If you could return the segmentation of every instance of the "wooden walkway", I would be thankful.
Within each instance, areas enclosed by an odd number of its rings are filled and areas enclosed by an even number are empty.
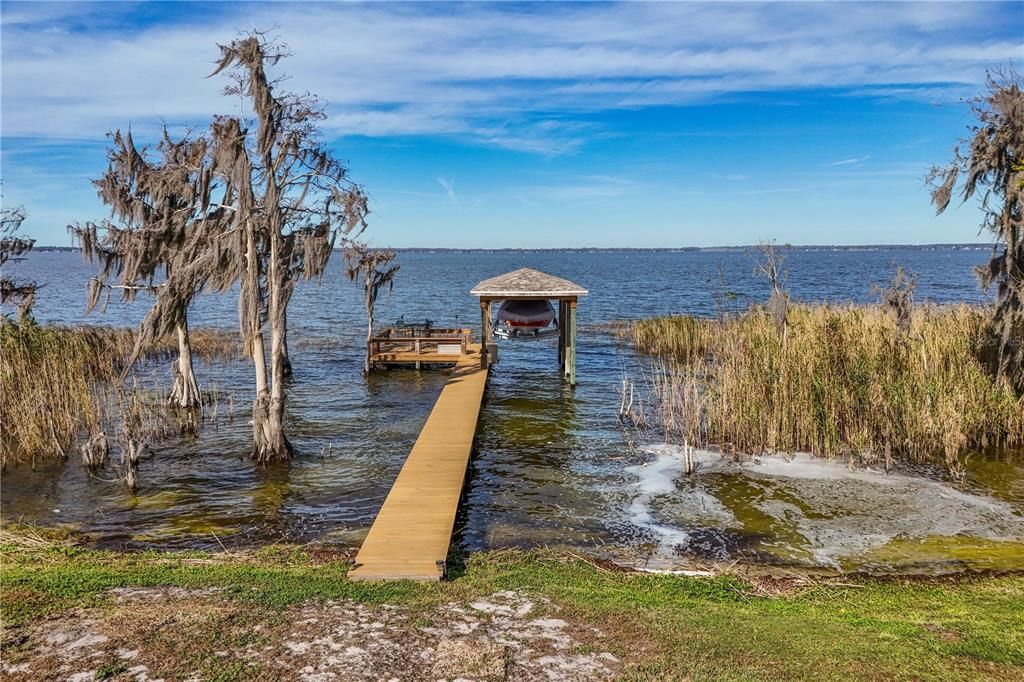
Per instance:
[[[454,374],[445,385],[355,559],[356,565],[347,575],[353,580],[440,580],[444,575],[444,568],[484,393],[488,370],[481,367],[479,344],[470,344],[457,363]]]

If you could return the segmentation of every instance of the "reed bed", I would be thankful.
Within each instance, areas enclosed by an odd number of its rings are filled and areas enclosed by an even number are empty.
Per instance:
[[[624,333],[639,350],[659,357],[649,381],[651,392],[639,422],[656,421],[670,439],[701,445],[715,444],[731,451],[748,453],[806,451],[829,457],[851,453],[869,459],[898,454],[918,461],[941,457],[956,474],[966,453],[993,448],[1019,449],[1024,445],[1024,403],[1006,383],[994,380],[977,357],[986,343],[987,310],[967,305],[917,307],[913,312],[909,332],[900,332],[894,319],[878,306],[801,305],[790,308],[786,330],[781,333],[773,318],[760,309],[724,319],[703,319],[685,316],[662,317],[635,322]]]
[[[82,438],[91,438],[107,430],[129,404],[136,422],[141,411],[148,416],[143,422],[153,424],[159,421],[152,406],[162,401],[160,384],[142,389],[134,381],[118,387],[117,383],[135,343],[134,331],[111,327],[65,327],[28,323],[0,323],[0,464],[40,457],[66,456]],[[213,361],[238,357],[241,347],[236,334],[218,330],[195,329],[191,335],[194,357]],[[162,339],[144,352],[142,361],[172,357],[177,351],[176,339]]]
[[[193,358],[212,362],[217,361],[228,361],[242,358],[244,354],[240,336],[237,330],[201,327],[190,329],[189,336]],[[177,338],[173,335],[168,335],[160,338],[143,352],[144,359],[164,359],[176,357],[178,352]],[[134,332],[132,336],[134,341]]]

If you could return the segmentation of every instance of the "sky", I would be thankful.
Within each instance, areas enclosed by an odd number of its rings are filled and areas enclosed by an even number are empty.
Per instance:
[[[296,3],[176,2],[22,3],[0,3],[2,114],[0,121],[0,170],[4,207],[23,205],[29,214],[22,230],[44,245],[70,245],[66,224],[109,217],[90,182],[103,173],[108,131],[130,127],[138,141],[154,140],[164,122],[176,131],[204,128],[214,114],[244,114],[237,99],[222,96],[223,78],[209,78],[221,44],[251,29],[272,30],[293,54],[274,68],[288,90],[316,93],[327,105],[323,134],[371,198],[369,240],[376,246],[496,248],[619,247],[677,247],[749,244],[770,239],[793,244],[908,244],[987,241],[974,202],[935,217],[923,179],[930,165],[946,161],[972,121],[965,100],[983,89],[986,69],[1024,61],[1024,2],[608,3]]]

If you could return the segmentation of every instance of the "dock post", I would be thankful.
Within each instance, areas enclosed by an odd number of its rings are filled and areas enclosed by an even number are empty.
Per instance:
[[[488,347],[491,341],[491,319],[490,300],[484,299],[480,299],[481,315],[481,367],[486,368],[490,366],[490,360],[488,351]]]
[[[565,301],[558,299],[558,371],[565,375],[565,326],[568,322],[565,316]]]
[[[569,347],[568,351],[569,369],[569,380],[570,386],[575,387],[576,383],[576,337],[577,315],[577,304],[575,300],[569,301]]]
[[[562,332],[563,341],[561,369],[563,380],[572,383],[573,379],[574,357],[574,341],[575,337],[574,322],[572,303],[571,299],[560,302],[563,313],[564,328]]]

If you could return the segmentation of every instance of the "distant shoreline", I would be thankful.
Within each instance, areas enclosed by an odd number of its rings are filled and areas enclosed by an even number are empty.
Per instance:
[[[756,244],[746,245],[702,247],[573,247],[535,248],[521,247],[487,248],[408,247],[384,247],[399,253],[593,253],[665,253],[688,252],[742,252],[757,248]],[[946,250],[969,250],[989,251],[995,246],[991,243],[938,243],[917,245],[909,244],[837,245],[786,245],[785,249],[791,251],[813,252],[820,251],[868,251],[891,250],[925,251]],[[79,252],[79,247],[57,246],[37,246],[33,252]],[[343,250],[337,247],[335,251]],[[776,247],[783,248],[783,244]]]

